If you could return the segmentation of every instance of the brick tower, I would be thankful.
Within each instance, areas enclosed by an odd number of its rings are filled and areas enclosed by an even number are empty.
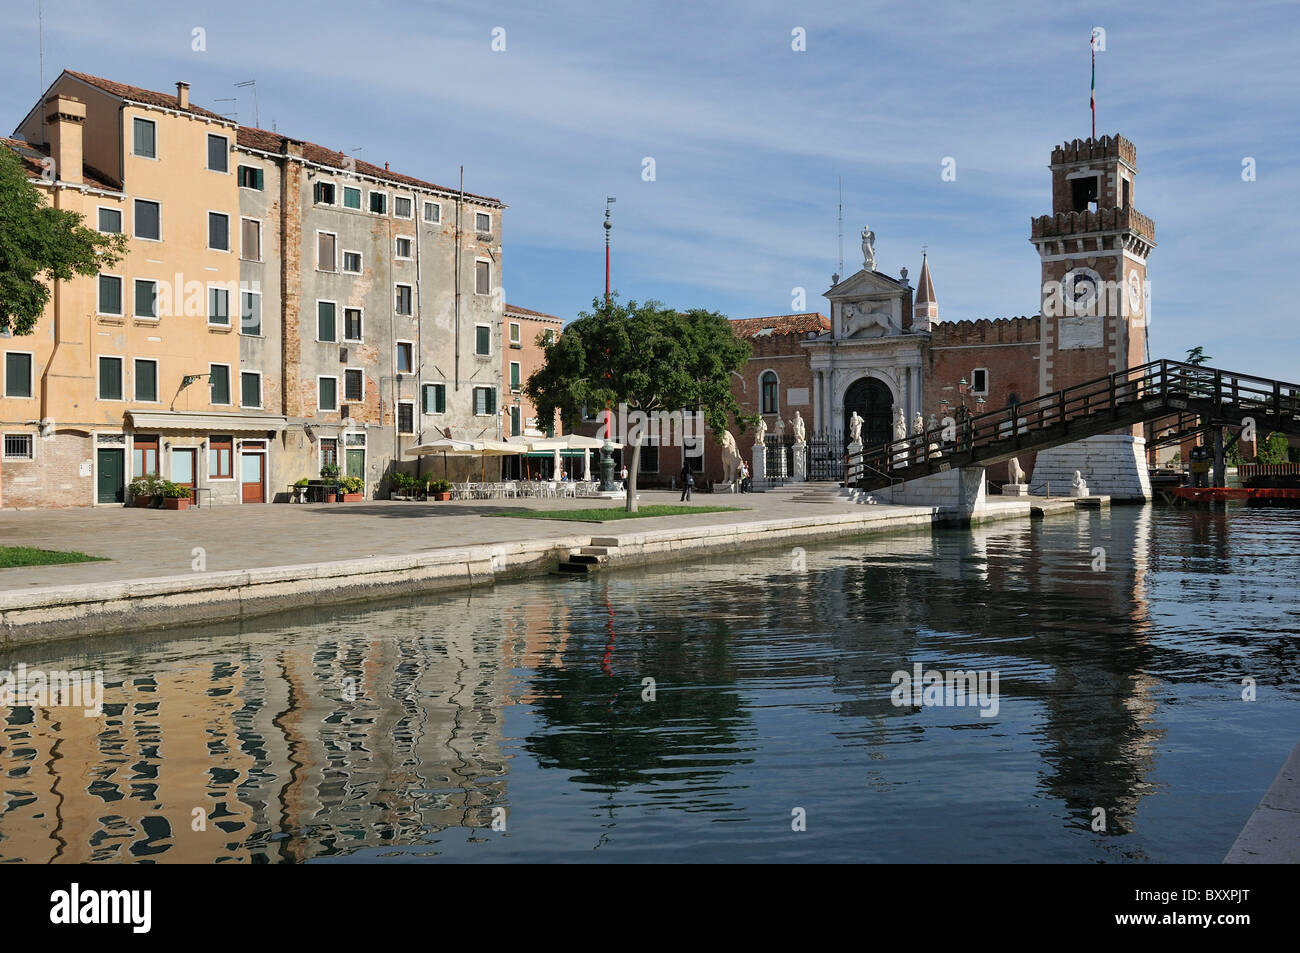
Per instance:
[[[1043,394],[1146,363],[1150,299],[1146,263],[1154,244],[1154,223],[1134,209],[1134,188],[1137,171],[1135,146],[1121,135],[1072,141],[1056,147],[1051,155],[1052,214],[1031,219],[1031,241],[1040,255],[1042,331],[1039,348],[1039,391]],[[1110,494],[1115,501],[1146,501],[1151,495],[1145,460],[1145,448],[1140,427],[1088,439],[1038,454],[1032,483],[1067,487],[1078,469],[1094,494]]]

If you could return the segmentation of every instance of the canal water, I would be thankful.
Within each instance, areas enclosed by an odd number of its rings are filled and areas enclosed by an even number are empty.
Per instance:
[[[209,627],[0,654],[0,668],[104,673],[102,714],[46,704],[0,709],[0,861],[302,862],[307,861],[742,861],[1219,862],[1300,735],[1300,513],[1278,510],[1187,511],[1146,507],[1093,511],[1038,522],[854,540],[602,574],[586,580],[543,578],[483,590]],[[895,692],[896,674],[957,672],[983,677],[986,697]]]

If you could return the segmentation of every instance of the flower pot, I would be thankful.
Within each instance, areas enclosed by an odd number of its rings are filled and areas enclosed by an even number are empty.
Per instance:
[[[364,494],[361,492],[347,492],[342,495],[343,502],[355,503],[356,502],[362,502],[364,498]]]
[[[132,506],[142,508],[151,506],[154,501],[152,496],[139,495],[132,498]]]
[[[450,491],[445,491],[443,492],[437,492],[434,494],[436,501],[450,501],[451,495]]]
[[[190,504],[190,499],[185,497],[178,498],[172,497],[165,497],[163,500],[164,508],[170,510],[187,510]]]

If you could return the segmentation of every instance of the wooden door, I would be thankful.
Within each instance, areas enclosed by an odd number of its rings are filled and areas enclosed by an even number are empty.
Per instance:
[[[101,448],[97,448],[97,493],[96,498],[98,503],[124,503],[125,469],[125,450],[118,448]]]
[[[243,503],[265,503],[265,463],[266,455],[262,453],[242,453],[240,463],[241,499]]]

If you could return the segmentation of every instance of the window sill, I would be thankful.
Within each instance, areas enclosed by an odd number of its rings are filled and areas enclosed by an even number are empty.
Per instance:
[[[233,330],[231,326],[216,325],[208,324],[208,332],[229,333]]]

